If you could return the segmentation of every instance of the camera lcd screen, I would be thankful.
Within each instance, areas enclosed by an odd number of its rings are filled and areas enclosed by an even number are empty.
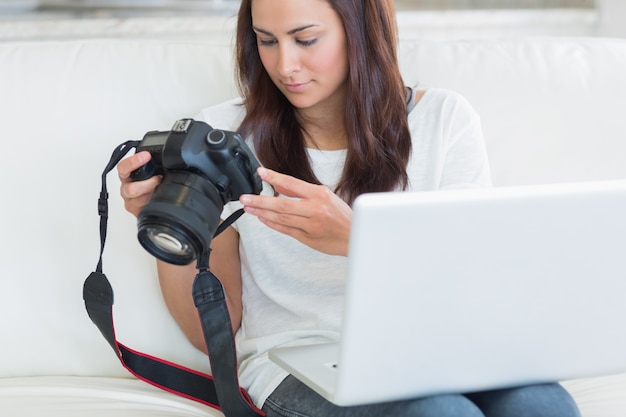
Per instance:
[[[150,132],[145,135],[140,144],[142,148],[148,147],[159,146],[160,147],[164,145],[167,139],[169,132]]]

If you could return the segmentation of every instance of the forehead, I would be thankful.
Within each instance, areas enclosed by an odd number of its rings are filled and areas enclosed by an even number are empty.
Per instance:
[[[253,26],[274,33],[286,33],[296,28],[308,26],[326,27],[336,25],[343,26],[338,15],[330,5],[327,0],[251,0],[251,13]]]

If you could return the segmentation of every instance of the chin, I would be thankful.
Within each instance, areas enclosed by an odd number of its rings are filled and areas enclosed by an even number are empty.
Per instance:
[[[318,103],[317,101],[307,100],[306,98],[297,96],[295,97],[292,95],[286,95],[286,97],[293,106],[298,109],[302,110],[310,108],[314,106]]]

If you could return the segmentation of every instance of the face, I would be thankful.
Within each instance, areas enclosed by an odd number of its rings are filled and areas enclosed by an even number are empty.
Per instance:
[[[323,107],[336,111],[337,106],[343,106],[348,69],[346,39],[343,26],[339,17],[326,0],[253,0],[251,5],[253,28],[256,34],[260,57],[265,69],[275,84],[293,105],[300,109],[309,109]]]

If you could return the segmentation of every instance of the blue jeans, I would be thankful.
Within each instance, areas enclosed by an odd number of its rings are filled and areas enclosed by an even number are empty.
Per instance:
[[[410,400],[351,407],[339,407],[329,402],[294,377],[289,375],[265,401],[262,410],[270,417],[416,417],[580,417],[580,413],[575,403],[567,391],[558,384],[544,384],[466,394],[453,394],[439,395]]]

